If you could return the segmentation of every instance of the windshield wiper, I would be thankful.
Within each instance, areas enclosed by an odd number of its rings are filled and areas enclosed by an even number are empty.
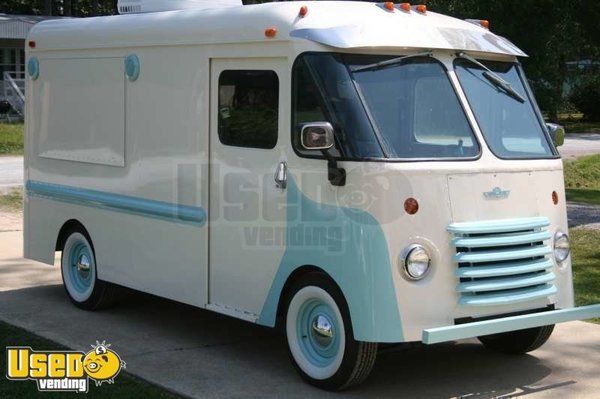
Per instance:
[[[376,70],[401,63],[405,60],[409,58],[424,56],[432,56],[432,51],[414,54],[398,57],[383,61],[379,62],[358,67],[351,68],[351,72],[361,72],[369,70]]]
[[[458,57],[465,59],[482,68],[486,70],[482,75],[490,82],[496,87],[501,89],[508,95],[514,99],[522,103],[526,101],[524,97],[519,94],[510,84],[482,63],[478,61],[472,57],[462,52],[458,54]]]

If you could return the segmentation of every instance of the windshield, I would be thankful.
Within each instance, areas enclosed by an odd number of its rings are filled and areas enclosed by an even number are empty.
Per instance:
[[[493,153],[500,158],[508,159],[529,158],[551,158],[555,156],[544,129],[522,79],[522,73],[517,64],[504,62],[486,62],[479,60],[486,67],[508,84],[524,101],[520,101],[517,96],[512,95],[489,79],[489,73],[483,67],[467,59],[457,58],[455,62],[455,70],[487,143]]]
[[[337,150],[342,159],[422,159],[473,158],[479,154],[479,147],[463,110],[442,64],[430,57],[424,56],[409,57],[386,64],[385,61],[399,58],[390,56],[350,55],[323,53],[309,53],[299,57],[293,68],[294,95],[293,106],[294,143],[297,144],[298,132],[304,122],[328,121],[334,126]],[[302,154],[302,150],[296,144],[296,149]]]

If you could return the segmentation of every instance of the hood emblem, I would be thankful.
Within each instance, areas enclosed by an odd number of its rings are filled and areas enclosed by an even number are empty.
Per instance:
[[[483,195],[486,199],[507,199],[510,193],[510,190],[503,190],[499,187],[496,187],[491,190],[492,191],[484,192]]]

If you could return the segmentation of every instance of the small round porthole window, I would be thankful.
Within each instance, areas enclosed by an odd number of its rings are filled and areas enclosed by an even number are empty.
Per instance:
[[[39,76],[39,62],[37,58],[33,57],[31,58],[30,58],[27,64],[27,72],[30,77],[34,80],[36,80]]]
[[[129,81],[135,81],[138,79],[140,72],[140,62],[138,57],[134,54],[129,54],[125,59],[125,73]]]

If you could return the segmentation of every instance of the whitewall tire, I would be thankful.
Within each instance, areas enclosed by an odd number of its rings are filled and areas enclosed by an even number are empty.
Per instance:
[[[286,334],[288,338],[290,352],[298,366],[310,377],[318,380],[322,380],[332,377],[338,370],[342,362],[345,345],[345,334],[343,321],[339,310],[333,298],[322,288],[314,286],[307,286],[298,291],[292,299],[288,308],[288,317],[286,321]]]
[[[112,284],[97,279],[97,268],[96,259],[93,246],[90,238],[86,231],[82,229],[77,229],[72,231],[68,234],[63,246],[61,258],[61,271],[63,283],[68,296],[75,305],[83,309],[90,310],[94,310],[109,307],[114,303],[118,288]]]
[[[292,286],[288,295],[285,323],[289,354],[297,370],[304,379],[311,384],[327,390],[341,390],[362,382],[370,373],[376,358],[377,344],[355,341],[353,337],[352,328],[346,302],[339,288],[322,273],[310,273]]]

